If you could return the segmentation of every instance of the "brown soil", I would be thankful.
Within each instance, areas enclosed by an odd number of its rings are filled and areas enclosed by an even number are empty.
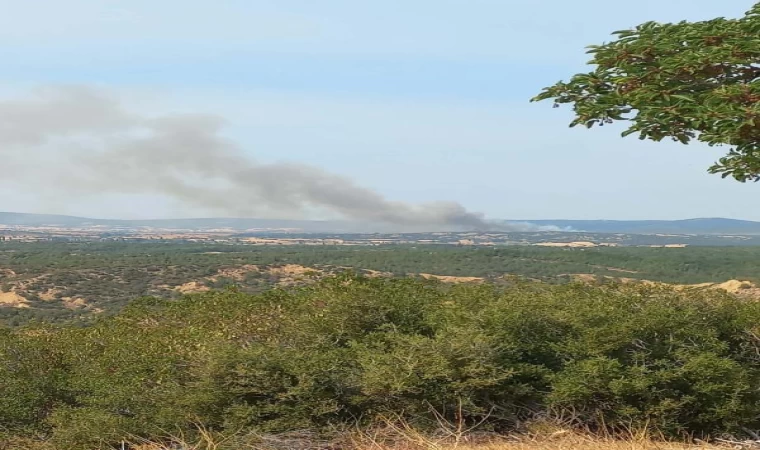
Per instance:
[[[193,281],[191,282],[185,283],[181,285],[174,288],[174,289],[183,294],[197,293],[201,292],[205,292],[210,290],[210,288],[197,281]]]
[[[533,244],[537,246],[552,247],[563,247],[580,248],[584,248],[597,247],[598,245],[592,242],[582,241],[576,242],[548,242]]]
[[[224,277],[239,281],[244,280],[247,273],[254,272],[260,272],[259,266],[253,265],[244,265],[239,267],[229,268],[220,269],[215,277],[212,277],[214,280],[220,277]]]
[[[434,279],[448,283],[463,283],[478,282],[482,282],[485,280],[481,277],[466,277],[450,276],[438,275],[423,273],[418,274],[427,279]]]
[[[0,306],[20,308],[29,308],[28,301],[23,297],[15,292],[0,292]]]
[[[680,284],[671,284],[624,277],[617,277],[605,276],[604,279],[614,280],[623,283],[639,283],[648,285],[671,286],[678,290],[699,289],[707,289],[722,290],[734,295],[745,298],[760,299],[760,287],[749,281],[731,280],[721,283]],[[571,274],[578,281],[591,283],[597,281],[597,276],[590,274]]]

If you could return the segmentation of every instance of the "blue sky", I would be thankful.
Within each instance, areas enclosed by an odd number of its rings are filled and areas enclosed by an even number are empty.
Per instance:
[[[597,0],[410,0],[358,1],[338,0],[178,0],[146,1],[70,0],[57,2],[37,0],[17,1],[0,0],[4,12],[0,17],[0,95],[15,95],[38,85],[73,84],[99,86],[117,92],[131,107],[148,113],[205,112],[224,116],[229,124],[224,133],[238,141],[254,159],[267,162],[292,161],[311,164],[350,178],[394,200],[417,202],[452,200],[494,218],[657,219],[720,216],[760,220],[759,185],[736,183],[706,174],[706,168],[723,153],[718,149],[619,138],[620,128],[589,131],[568,128],[569,111],[527,101],[543,87],[584,69],[584,46],[608,40],[610,32],[649,20],[674,21],[738,16],[751,7],[752,0],[646,0],[601,3]],[[65,213],[111,217],[195,216],[202,213],[158,198],[89,198],[52,206],[39,200],[39,192],[0,181],[0,210]]]

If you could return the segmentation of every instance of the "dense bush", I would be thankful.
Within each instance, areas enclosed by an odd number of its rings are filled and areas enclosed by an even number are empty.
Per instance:
[[[480,422],[496,431],[508,429],[532,415],[571,411],[576,424],[599,428],[653,426],[670,435],[732,433],[744,427],[758,429],[760,412],[760,305],[713,292],[684,292],[645,286],[551,285],[523,282],[500,288],[488,284],[451,286],[413,279],[373,279],[344,275],[290,291],[276,289],[256,296],[231,290],[187,296],[178,300],[138,299],[118,316],[106,318],[88,327],[22,329],[0,335],[0,426],[16,434],[46,434],[64,449],[112,443],[127,435],[159,436],[200,423],[209,429],[271,432],[301,429],[324,430],[357,423],[368,425],[384,415],[401,414],[421,427],[434,425],[432,410],[455,422],[459,410],[467,422]]]

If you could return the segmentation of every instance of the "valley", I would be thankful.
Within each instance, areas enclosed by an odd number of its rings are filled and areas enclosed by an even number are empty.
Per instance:
[[[756,283],[760,283],[760,247],[738,246],[728,247],[694,246],[672,248],[641,246],[573,246],[456,244],[400,241],[393,243],[383,240],[360,244],[332,243],[308,244],[298,240],[290,244],[196,241],[184,239],[134,241],[102,241],[54,240],[35,242],[8,240],[0,242],[0,322],[16,327],[35,320],[54,322],[87,321],[99,316],[117,313],[134,299],[147,296],[175,299],[185,294],[232,288],[250,294],[261,293],[275,287],[285,288],[303,285],[348,271],[366,275],[402,278],[419,277],[450,282],[484,282],[505,285],[517,278],[537,280],[557,284],[579,281],[587,283],[664,283],[701,288],[721,285],[728,291],[748,297],[757,295]]]

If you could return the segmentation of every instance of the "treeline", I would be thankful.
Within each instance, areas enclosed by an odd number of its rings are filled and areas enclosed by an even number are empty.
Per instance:
[[[198,424],[213,432],[274,432],[305,430],[326,433],[346,427],[370,427],[382,418],[399,414],[419,428],[435,427],[436,415],[497,432],[510,431],[533,417],[564,413],[576,425],[598,430],[649,427],[674,437],[714,435],[760,429],[760,304],[713,292],[683,292],[637,285],[624,286],[552,285],[520,281],[503,288],[488,284],[452,286],[412,279],[368,279],[346,274],[292,290],[273,289],[257,296],[228,290],[188,296],[177,300],[139,298],[119,314],[83,328],[46,326],[0,332],[0,428],[7,438],[22,436],[47,440],[62,449],[104,448],[128,437],[162,438],[168,432],[191,434]]]
[[[398,273],[430,273],[467,276],[499,276],[505,273],[535,277],[555,276],[568,273],[594,273],[620,276],[620,269],[630,271],[628,277],[676,283],[718,282],[733,278],[757,279],[760,268],[760,247],[721,247],[651,248],[631,247],[574,249],[525,246],[483,247],[476,248],[432,245],[396,245],[371,247],[315,246],[267,246],[194,244],[190,243],[32,243],[26,244],[9,243],[0,245],[0,267],[8,267],[20,274],[37,275],[59,270],[101,269],[105,270],[141,270],[155,273],[171,268],[182,271],[172,274],[176,276],[207,276],[211,267],[240,264],[270,264],[287,263],[307,265],[339,265]]]
[[[760,247],[704,247],[670,248],[617,247],[609,248],[550,248],[529,246],[479,247],[460,247],[440,245],[394,245],[370,247],[323,246],[265,246],[170,243],[0,243],[0,267],[6,267],[25,275],[37,275],[58,271],[100,269],[104,271],[131,270],[156,273],[172,268],[171,276],[179,278],[204,276],[214,272],[214,267],[242,264],[287,264],[344,266],[377,270],[400,274],[413,273],[430,273],[461,276],[501,276],[505,273],[540,278],[572,273],[584,273],[621,276],[620,269],[628,271],[625,276],[673,283],[720,282],[736,278],[760,281]]]

